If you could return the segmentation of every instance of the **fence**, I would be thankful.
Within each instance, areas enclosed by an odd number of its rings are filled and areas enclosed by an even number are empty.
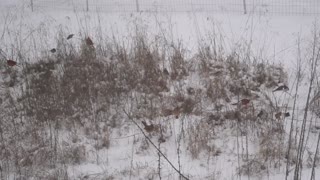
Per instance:
[[[320,0],[29,0],[32,10],[48,8],[53,9],[80,10],[91,11],[120,12],[131,12],[135,11],[142,12],[148,11],[155,12],[153,11],[166,12],[218,12],[243,13],[275,14],[292,15],[320,15]]]

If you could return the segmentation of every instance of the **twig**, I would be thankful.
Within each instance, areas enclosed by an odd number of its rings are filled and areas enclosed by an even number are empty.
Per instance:
[[[171,162],[162,152],[152,141],[145,133],[142,128],[138,125],[138,123],[134,121],[132,117],[123,109],[124,113],[126,114],[129,119],[130,120],[135,124],[142,133],[144,136],[151,144],[158,152],[158,153],[162,155],[163,157],[169,164],[180,176],[181,177],[182,177],[187,180],[189,180],[189,178],[188,178],[179,171]]]
[[[302,127],[301,127],[299,143],[298,149],[296,167],[295,165],[294,180],[302,179],[301,178],[302,158],[303,156],[303,147],[305,140],[305,132],[307,119],[311,94],[312,89],[315,77],[317,64],[318,61],[320,56],[320,48],[318,47],[317,46],[317,42],[318,38],[316,34],[316,32],[314,36],[313,49],[311,63],[311,69],[310,74],[311,78],[310,78],[308,91],[306,104],[303,118]]]
[[[292,136],[294,124],[293,125],[295,113],[296,107],[297,97],[299,88],[299,84],[301,77],[301,62],[300,47],[300,43],[298,43],[298,54],[299,52],[298,59],[299,57],[298,62],[297,69],[298,67],[297,74],[296,84],[295,91],[293,107],[292,115],[290,129],[289,137],[288,148],[286,156],[287,156],[286,171],[286,176],[285,180],[289,179],[288,178],[289,173],[290,157],[290,153],[292,141]],[[300,42],[300,37],[299,40],[298,42]]]
[[[129,179],[131,180],[132,176],[133,163],[134,149],[135,139],[135,135],[133,135],[133,139],[132,148],[131,155],[130,170],[130,174]]]
[[[158,155],[158,172],[159,180],[161,180],[162,179],[161,174],[161,156],[159,152],[157,153]],[[159,141],[158,144],[159,150],[161,147],[161,141]],[[161,126],[160,128],[160,132],[162,133]]]
[[[310,180],[314,180],[315,178],[315,169],[317,156],[319,148],[320,136],[320,132],[319,132],[317,144],[316,151],[314,157],[313,163],[311,176]]]
[[[182,135],[183,131],[183,124],[182,122],[181,131],[178,137],[178,148],[177,148],[178,162],[179,170],[181,170],[181,165],[180,154],[181,140]],[[178,178],[181,180],[181,176]],[[183,120],[182,121],[183,123]]]

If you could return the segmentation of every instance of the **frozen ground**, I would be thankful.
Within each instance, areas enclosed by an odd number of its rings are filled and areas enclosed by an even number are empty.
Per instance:
[[[317,22],[317,16],[278,16],[260,14],[256,15],[222,14],[200,12],[159,13],[155,12],[129,13],[86,12],[78,11],[74,12],[62,9],[56,10],[48,8],[41,9],[40,5],[35,12],[31,12],[26,6],[15,6],[17,2],[1,0],[0,8],[2,11],[0,15],[0,48],[14,59],[15,51],[19,46],[23,47],[24,52],[35,57],[46,54],[48,50],[55,46],[56,33],[61,29],[71,33],[87,32],[89,36],[94,37],[101,30],[106,37],[114,35],[118,38],[125,40],[133,31],[132,24],[137,23],[147,28],[150,36],[164,33],[174,41],[182,40],[190,54],[196,50],[198,43],[207,37],[208,33],[219,34],[228,52],[238,48],[242,44],[249,44],[255,56],[273,63],[279,63],[283,65],[288,73],[290,89],[295,80],[297,49],[297,38],[301,38],[302,46],[307,46],[312,35],[312,31]],[[112,144],[108,150],[103,150],[98,153],[88,153],[89,160],[81,165],[68,166],[69,175],[75,179],[80,179],[86,176],[98,179],[110,174],[114,175],[116,179],[147,179],[146,175],[154,171],[155,175],[150,177],[156,179],[157,161],[157,153],[151,149],[145,152],[137,154],[132,152],[138,151],[133,141],[142,140],[144,136],[133,126],[124,133],[114,133],[111,138]],[[230,180],[239,178],[236,172],[237,165],[236,152],[236,139],[230,135],[235,133],[225,129],[214,142],[224,151],[220,155],[208,160],[208,159],[193,160],[186,152],[182,152],[181,172],[191,175],[193,179],[221,179]],[[177,166],[178,158],[176,153],[177,145],[175,137],[171,139],[162,147],[169,159]],[[250,177],[250,179],[274,180],[285,179],[284,165],[258,177]],[[305,104],[307,85],[302,85],[299,92],[297,121],[301,119]],[[163,179],[175,179],[177,175],[166,162],[162,161]],[[281,94],[275,94],[276,98],[280,101],[289,101],[289,107],[292,107],[292,97]],[[309,150],[314,152],[316,148],[316,134],[312,134],[309,140]],[[35,41],[42,45],[37,48],[38,52],[28,51],[28,45]],[[311,168],[304,168],[302,179],[310,179]],[[178,133],[179,123],[171,122],[171,124]],[[16,35],[25,41],[17,43]],[[316,177],[319,177],[320,169],[316,170]],[[254,150],[256,146],[252,143],[250,149]],[[133,168],[135,170],[133,174],[128,170]],[[190,121],[198,117],[188,117]],[[291,171],[289,179],[292,179],[293,171]],[[41,39],[37,39],[37,35],[41,35]],[[242,179],[249,179],[245,175]],[[118,7],[122,6],[116,2]],[[289,125],[289,121],[284,123]]]

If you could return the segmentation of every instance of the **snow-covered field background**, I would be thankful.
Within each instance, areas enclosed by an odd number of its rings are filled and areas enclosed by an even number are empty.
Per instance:
[[[183,179],[155,149],[137,126],[138,125],[163,153],[177,170],[190,179],[264,179],[277,180],[286,179],[287,153],[291,122],[294,126],[292,135],[295,139],[291,147],[288,179],[293,179],[301,129],[305,112],[311,75],[310,67],[314,59],[318,59],[316,51],[319,45],[312,46],[319,35],[318,15],[320,10],[320,3],[315,0],[247,1],[248,14],[244,15],[242,1],[223,0],[215,1],[193,1],[171,0],[155,1],[139,0],[138,13],[136,1],[90,1],[87,13],[85,0],[73,1],[63,0],[49,1],[33,0],[33,13],[29,1],[15,0],[0,0],[0,84],[0,130],[1,134],[0,173],[2,179]],[[305,139],[302,146],[303,152],[301,179],[309,179],[315,166],[315,179],[320,179],[319,156],[316,152],[320,124],[315,112],[307,109],[308,115],[306,120]],[[115,93],[106,98],[108,91],[126,91],[127,87],[92,94],[96,86],[108,87],[109,79],[117,88],[123,77],[129,83],[143,76],[144,80],[132,91],[119,95]],[[249,88],[257,86],[255,78],[260,63],[264,64],[263,72],[268,78],[254,90]],[[53,96],[60,89],[54,85],[52,92],[43,92],[37,87],[45,88],[55,83],[59,86],[70,87],[69,91]],[[63,101],[69,98],[85,109],[74,106],[56,107],[54,102]],[[158,131],[146,132],[141,121],[161,126],[160,135]],[[160,69],[148,73],[148,68],[154,66],[140,59],[150,55]],[[148,64],[132,78],[125,76],[129,67],[139,67]],[[66,78],[68,66],[71,74],[69,80],[46,79],[47,72]],[[318,78],[316,73],[311,92],[311,99],[315,99],[318,90]],[[248,98],[252,101],[248,107],[230,105],[244,98]],[[279,84],[273,83],[285,83],[289,88],[288,92],[278,91],[272,92]],[[18,66],[8,67],[5,62],[10,59],[17,61]],[[55,107],[58,113],[51,116],[47,107]],[[93,47],[84,41],[88,36],[94,41]],[[79,68],[71,59],[76,59],[80,53]],[[233,85],[247,93],[230,90]],[[37,95],[27,91],[32,84]],[[46,61],[57,63],[52,70]],[[156,71],[165,69],[169,71],[169,75]],[[158,83],[155,89],[149,87],[154,81]],[[85,94],[87,86],[81,83],[88,83],[88,100]],[[240,58],[234,65],[230,58]],[[72,39],[66,40],[68,34],[75,34]],[[267,115],[257,117],[261,110]],[[209,64],[206,69],[200,60]],[[300,80],[296,93],[297,76]],[[275,115],[280,112],[282,116],[276,119]],[[296,75],[300,66],[301,76]],[[172,112],[179,106],[179,113]],[[110,79],[109,75],[115,75],[116,79]],[[84,96],[75,97],[77,92]],[[160,137],[165,141],[158,144]],[[81,64],[90,67],[82,69]],[[162,78],[154,78],[152,73]],[[285,118],[287,111],[291,116]],[[50,52],[54,47],[57,52]]]

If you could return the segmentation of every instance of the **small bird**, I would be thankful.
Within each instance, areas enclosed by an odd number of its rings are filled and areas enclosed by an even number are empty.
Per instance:
[[[290,113],[288,112],[286,112],[285,115],[285,117],[290,117]]]
[[[51,53],[55,53],[56,51],[55,47],[54,49],[53,47],[50,51]]]
[[[163,70],[164,75],[169,76],[169,73],[167,69],[165,67]]]
[[[12,60],[7,60],[7,65],[10,66],[16,66],[17,64],[17,62]]]
[[[279,119],[281,118],[282,114],[283,113],[279,112],[275,114],[276,119],[280,120]]]
[[[71,39],[72,37],[73,39],[74,34],[70,34],[69,36],[68,34],[67,40]]]
[[[144,124],[144,129],[149,133],[154,131],[155,128],[153,124],[148,125],[145,121],[142,121],[143,126]]]
[[[195,92],[194,88],[190,87],[186,89],[188,90],[187,91],[188,95],[194,95],[195,93]]]
[[[94,44],[90,37],[87,37],[86,39],[86,43],[88,46],[92,46]]]
[[[260,111],[257,116],[257,117],[261,118],[264,114],[264,112],[265,111],[261,110]]]
[[[231,104],[234,105],[241,105],[245,106],[249,104],[250,103],[250,99],[241,99],[239,102]]]
[[[172,114],[176,117],[174,118],[178,119],[180,114],[180,109],[181,111],[180,107],[177,107],[173,109]]]
[[[165,137],[164,139],[163,135],[161,135],[158,140],[159,143],[163,143],[166,142]]]
[[[274,90],[273,91],[273,92],[280,91],[288,91],[289,89],[286,85],[282,85],[278,87]]]

